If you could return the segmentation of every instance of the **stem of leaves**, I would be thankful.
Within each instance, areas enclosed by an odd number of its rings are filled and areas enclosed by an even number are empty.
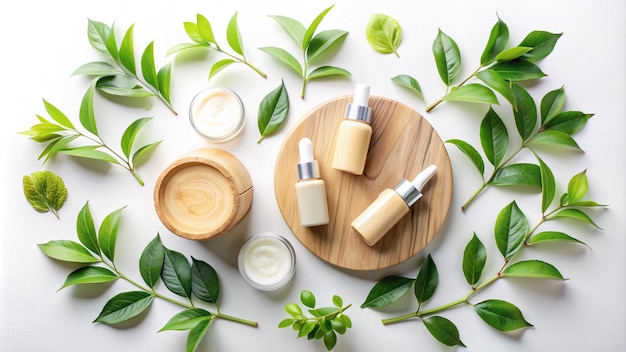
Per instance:
[[[484,66],[480,66],[472,73],[456,86],[448,87],[446,93],[451,90],[462,86],[467,83],[470,79],[476,76],[480,71],[483,67]],[[444,94],[444,96],[427,106],[425,110],[426,112],[430,112],[432,110],[445,100],[442,99],[446,96]]]

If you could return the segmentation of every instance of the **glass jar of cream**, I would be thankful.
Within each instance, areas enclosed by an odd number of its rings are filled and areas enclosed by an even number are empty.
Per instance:
[[[282,236],[272,233],[261,233],[252,237],[246,241],[239,252],[238,261],[239,270],[244,280],[254,288],[265,291],[270,291],[278,289],[288,283],[294,274],[296,261],[295,252],[291,244]]]
[[[190,105],[189,115],[191,123],[196,132],[213,142],[225,142],[235,137],[240,131],[244,125],[245,117],[244,106],[239,96],[233,91],[227,88],[221,87],[210,87],[199,92],[193,99]]]

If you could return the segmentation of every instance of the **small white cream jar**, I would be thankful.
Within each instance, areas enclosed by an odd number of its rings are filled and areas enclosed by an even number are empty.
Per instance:
[[[255,235],[247,240],[242,247],[239,253],[238,262],[239,271],[246,282],[255,288],[264,291],[269,291],[276,290],[288,283],[293,276],[295,272],[296,259],[294,250],[291,244],[282,236],[272,233],[267,232]]]
[[[213,142],[224,142],[232,139],[240,132],[244,125],[245,119],[245,113],[243,104],[239,96],[233,91],[227,88],[217,86],[204,89],[197,94],[193,99],[190,105],[189,115],[190,121],[195,131]]]

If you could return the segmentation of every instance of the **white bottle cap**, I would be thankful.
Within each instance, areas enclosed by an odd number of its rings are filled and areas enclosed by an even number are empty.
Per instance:
[[[371,109],[368,105],[370,92],[370,86],[363,84],[357,84],[355,87],[355,92],[353,98],[353,102],[347,106],[346,114],[346,118],[360,121],[368,123],[371,123]]]
[[[437,168],[435,165],[430,165],[425,169],[418,174],[412,182],[415,188],[421,192],[421,191],[425,185],[432,177],[436,172]]]
[[[297,168],[298,174],[300,180],[313,179],[320,178],[320,174],[318,162],[314,158],[312,141],[308,138],[305,137],[300,140],[298,145],[299,149],[300,162],[297,164]]]

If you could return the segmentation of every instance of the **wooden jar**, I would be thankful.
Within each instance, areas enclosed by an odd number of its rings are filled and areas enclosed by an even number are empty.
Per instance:
[[[253,186],[249,173],[241,161],[231,154],[221,149],[215,148],[201,148],[189,152],[181,156],[164,170],[156,181],[154,192],[154,202],[157,214],[164,225],[172,232],[184,238],[196,240],[203,240],[215,237],[233,228],[249,211],[253,197]]]

